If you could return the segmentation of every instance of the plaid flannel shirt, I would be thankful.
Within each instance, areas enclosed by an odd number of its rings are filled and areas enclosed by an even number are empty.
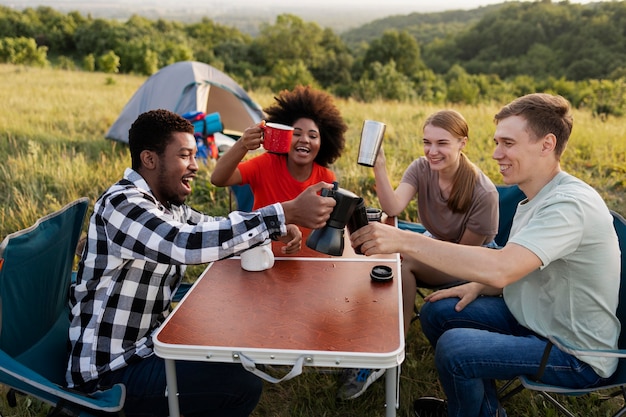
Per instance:
[[[72,286],[70,298],[71,318],[69,337],[71,347],[66,378],[70,388],[98,378],[105,372],[119,369],[153,353],[152,334],[171,311],[171,299],[179,285],[187,264],[202,264],[232,256],[271,237],[285,234],[284,213],[280,204],[272,205],[251,213],[233,212],[226,218],[209,217],[184,205],[166,208],[156,200],[144,179],[132,169],[126,169],[123,179],[106,191],[97,201],[89,224],[87,242],[80,261],[76,285]]]

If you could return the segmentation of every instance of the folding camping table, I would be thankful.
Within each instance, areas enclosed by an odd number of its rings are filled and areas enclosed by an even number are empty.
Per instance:
[[[404,343],[401,301],[400,260],[398,254],[368,257],[355,254],[347,241],[343,257],[333,257],[316,252],[304,246],[298,254],[287,256],[280,253],[278,243],[274,241],[275,265],[270,269],[258,273],[242,270],[239,257],[235,257],[210,264],[154,336],[155,353],[166,360],[166,368],[170,417],[179,417],[175,360],[239,362],[249,370],[259,364],[305,366],[378,369],[386,367],[386,416],[395,416],[398,405],[398,369],[404,358]],[[369,278],[373,265],[388,265],[395,277],[389,282],[374,282]]]

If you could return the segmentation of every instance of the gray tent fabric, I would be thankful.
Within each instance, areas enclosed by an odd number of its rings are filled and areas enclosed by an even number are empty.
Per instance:
[[[200,111],[206,114],[218,112],[224,127],[224,132],[239,135],[248,127],[261,121],[264,117],[263,111],[235,81],[226,74],[207,64],[194,61],[181,61],[162,68],[146,80],[125,106],[118,118],[106,133],[105,138],[128,143],[128,132],[132,124],[141,113],[156,109],[166,109],[181,115],[191,111]]]

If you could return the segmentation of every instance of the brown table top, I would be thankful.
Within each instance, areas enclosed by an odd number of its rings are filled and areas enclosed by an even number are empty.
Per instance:
[[[404,357],[404,342],[401,318],[401,288],[398,254],[373,258],[348,252],[342,257],[328,257],[306,248],[310,253],[300,253],[290,257],[281,256],[274,246],[277,257],[273,267],[265,271],[249,272],[242,269],[238,257],[215,262],[208,266],[191,290],[155,335],[155,351],[159,356],[174,359],[234,361],[233,356],[240,352],[252,357],[259,363],[293,363],[296,358],[305,354],[314,358],[307,364],[325,366],[390,367],[401,363]],[[372,281],[369,275],[373,265],[385,264],[392,268],[395,277],[390,281],[382,283]]]

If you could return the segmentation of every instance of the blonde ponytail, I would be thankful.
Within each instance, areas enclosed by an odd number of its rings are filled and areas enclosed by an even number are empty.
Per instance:
[[[447,205],[450,210],[457,213],[466,213],[470,208],[472,203],[473,195],[477,179],[478,172],[475,166],[466,156],[462,151],[460,157],[459,166],[454,176],[450,196]]]

